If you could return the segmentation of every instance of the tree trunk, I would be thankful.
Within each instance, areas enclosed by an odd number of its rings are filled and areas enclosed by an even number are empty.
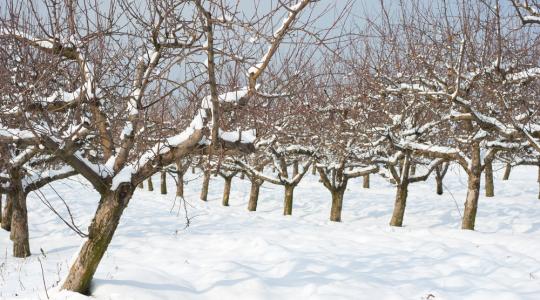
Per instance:
[[[184,190],[183,173],[181,170],[177,170],[177,174],[176,191],[176,196],[183,198],[184,196]]]
[[[149,177],[148,180],[148,191],[152,191],[154,190],[153,186],[153,182],[151,177]]]
[[[119,223],[122,214],[132,196],[133,188],[131,184],[127,183],[123,183],[118,187],[117,191],[108,191],[101,196],[100,203],[90,226],[89,227],[89,235],[87,239],[80,250],[77,258],[71,267],[62,288],[68,290],[88,295],[91,281],[100,261],[105,253]]]
[[[481,174],[478,172],[474,174],[469,174],[468,181],[468,188],[467,195],[462,223],[462,229],[474,230],[475,224],[476,213],[477,213],[478,200],[480,192]]]
[[[414,176],[416,173],[416,164],[411,164],[410,169],[410,176]]]
[[[408,192],[409,176],[412,172],[411,168],[413,164],[411,163],[410,158],[410,154],[408,153],[402,161],[401,167],[401,177],[399,181],[397,186],[394,207],[392,217],[390,223],[391,226],[401,227],[403,223],[404,213],[405,211]]]
[[[211,175],[209,170],[205,170],[204,173],[202,187],[201,191],[200,198],[202,201],[207,201],[208,191],[209,186],[210,176]]]
[[[142,181],[140,184],[139,182],[138,188],[140,189],[144,189],[144,184]]]
[[[257,179],[252,179],[251,182],[251,186],[249,199],[248,206],[248,211],[256,211],[257,207],[259,192],[261,184],[261,182]]]
[[[512,169],[511,163],[506,163],[505,170],[502,180],[506,181],[507,179],[508,181],[511,171],[511,167]]]
[[[443,180],[447,172],[449,167],[449,163],[443,163],[442,167],[441,165],[440,165],[435,168],[436,189],[436,193],[439,195],[443,195]]]
[[[339,189],[331,190],[332,197],[332,201],[330,217],[330,221],[339,222],[341,222],[341,213],[342,211],[343,199],[345,188],[337,188]]]
[[[317,164],[313,163],[312,172],[311,171],[312,175],[316,175],[317,173],[316,165]]]
[[[403,225],[403,221],[406,204],[408,193],[408,181],[404,180],[401,184],[398,184],[396,192],[394,208],[392,216],[390,223],[391,226],[395,226],[400,227]]]
[[[494,192],[493,173],[492,162],[487,162],[485,165],[485,196],[488,197],[494,197]]]
[[[363,176],[363,188],[369,189],[370,187],[370,175],[368,174]]]
[[[167,172],[165,171],[161,171],[161,179],[160,192],[162,195],[166,195],[167,193],[167,185],[166,181],[167,177]]]
[[[480,192],[481,178],[482,173],[480,155],[480,148],[478,142],[474,142],[472,146],[470,167],[467,173],[468,177],[468,187],[462,223],[462,229],[474,230],[475,226],[475,221],[477,212],[478,202]]]
[[[240,173],[240,179],[243,180],[245,179],[245,175],[242,171],[242,173]]]
[[[293,175],[292,175],[293,177],[297,175],[299,172],[299,162],[296,160],[294,160],[293,165]]]
[[[222,203],[223,206],[229,206],[229,199],[232,181],[233,176],[229,177],[225,177],[224,180],[225,180],[223,196]]]
[[[7,193],[6,198],[6,204],[3,212],[2,219],[1,227],[5,230],[7,231],[11,231],[11,224],[13,208],[13,200],[11,195]]]
[[[443,182],[442,177],[436,176],[436,192],[438,195],[442,195],[443,193]]]
[[[22,190],[22,185],[19,181],[19,184],[15,184],[14,190],[12,193],[13,205],[13,209],[11,223],[11,229],[10,238],[13,242],[13,257],[23,258],[31,255],[30,250],[29,243],[28,220],[26,201],[26,194]]]
[[[284,199],[284,215],[292,215],[293,198],[294,190],[295,186],[293,185],[285,184],[287,185],[284,185],[285,190]]]

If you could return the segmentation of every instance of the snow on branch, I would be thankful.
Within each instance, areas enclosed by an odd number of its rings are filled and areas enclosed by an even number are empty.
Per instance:
[[[538,3],[533,3],[529,4],[529,1],[525,0],[526,1],[516,0],[511,0],[514,7],[517,13],[523,24],[540,24],[540,8]]]
[[[230,92],[228,92],[218,95],[218,100],[220,104],[227,103],[234,103],[232,104],[240,103],[242,99],[248,95],[248,87],[244,87],[237,90]],[[201,103],[201,108],[206,109],[212,109],[212,99],[211,95],[207,95],[209,96],[204,97]]]
[[[73,168],[66,166],[62,168],[57,170],[49,170],[42,172],[38,173],[36,172],[28,176],[23,179],[23,188],[26,193],[36,190],[54,181],[67,178],[78,174]]]
[[[312,0],[301,0],[294,5],[288,8],[289,12],[287,16],[283,20],[281,26],[275,30],[269,48],[257,64],[249,68],[248,71],[250,81],[249,88],[250,91],[256,91],[256,81],[260,76],[264,70],[268,65],[272,57],[277,50],[282,40],[302,9],[306,7]]]
[[[371,165],[373,166],[369,166],[360,168],[353,168],[353,170],[347,171],[344,172],[344,175],[348,178],[353,178],[363,176],[370,174],[377,173],[379,170],[379,166],[375,165]]]
[[[505,75],[505,79],[510,82],[517,83],[522,82],[540,77],[540,67],[534,67],[529,69],[514,73],[510,73]]]
[[[13,128],[0,127],[0,142],[3,143],[8,143],[24,141],[28,142],[32,142],[32,143],[37,141],[37,137],[30,131],[26,130],[13,129]]]

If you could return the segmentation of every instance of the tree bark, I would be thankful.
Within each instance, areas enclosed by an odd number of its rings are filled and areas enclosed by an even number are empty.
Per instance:
[[[477,210],[480,186],[481,179],[480,174],[470,174],[468,178],[468,188],[467,195],[462,223],[462,229],[474,230],[475,225],[475,221]]]
[[[398,184],[396,192],[394,208],[392,216],[390,223],[391,226],[395,226],[400,227],[403,225],[403,221],[406,204],[408,193],[408,181],[404,180],[401,184]]]
[[[470,230],[474,230],[475,226],[475,220],[477,212],[478,202],[480,191],[481,177],[482,169],[481,171],[480,150],[478,144],[474,145],[473,143],[473,148],[471,152],[471,159],[470,168],[467,173],[468,173],[468,187],[464,211],[462,223],[462,229]]]
[[[248,206],[248,211],[256,211],[257,207],[259,192],[261,184],[261,183],[258,179],[255,179],[251,180],[251,186],[249,199]]]
[[[161,179],[160,192],[162,195],[166,195],[167,193],[167,185],[166,181],[167,177],[167,172],[165,171],[161,171]]]
[[[140,189],[144,189],[144,184],[142,181],[140,184],[139,182],[138,188]]]
[[[176,196],[183,198],[184,196],[184,182],[183,177],[184,175],[182,171],[177,169],[177,173],[176,192]]]
[[[505,170],[502,180],[506,181],[507,179],[508,181],[511,171],[511,167],[512,169],[511,163],[506,163]]]
[[[392,217],[390,223],[391,226],[395,226],[400,227],[403,225],[403,221],[406,204],[408,193],[409,177],[412,172],[411,168],[413,164],[411,162],[410,155],[411,154],[407,153],[405,158],[401,161],[401,171],[400,178],[395,180],[398,181],[396,192],[394,207]]]
[[[152,191],[154,190],[153,186],[153,182],[151,177],[149,177],[148,180],[148,191]]]
[[[442,177],[436,176],[436,192],[438,195],[442,195],[443,193],[443,182]]]
[[[62,288],[68,290],[84,294],[88,294],[91,281],[100,261],[105,253],[119,223],[123,211],[127,206],[133,194],[133,186],[128,183],[123,183],[118,187],[117,191],[108,191],[101,196],[100,203],[90,226],[89,227],[89,235],[82,247],[77,258],[71,267]]]
[[[11,229],[10,238],[13,242],[13,257],[23,258],[31,255],[30,250],[29,243],[28,220],[26,201],[26,194],[22,190],[22,184],[20,182],[14,184],[14,190],[11,192],[13,201],[13,209],[11,223]]]
[[[13,208],[13,200],[10,194],[6,194],[6,203],[2,216],[2,220],[1,226],[4,230],[9,231],[11,231],[11,224]]]
[[[299,162],[296,160],[294,160],[293,165],[293,172],[292,176],[294,177],[295,176],[298,174],[299,174]]]
[[[313,163],[312,170],[312,175],[316,175],[317,173],[316,165],[317,164]]]
[[[226,177],[224,178],[225,182],[224,185],[224,189],[222,203],[223,206],[229,206],[229,199],[231,188],[232,181],[233,177],[232,176],[230,177]]]
[[[487,162],[485,165],[485,196],[488,197],[494,197],[494,190],[493,173],[492,162]]]
[[[202,187],[201,191],[200,198],[202,201],[207,201],[208,192],[210,177],[210,170],[205,170],[204,173]]]
[[[285,184],[287,185],[284,185],[285,190],[284,199],[284,215],[292,215],[292,211],[293,201],[294,190],[295,186],[293,185]]]
[[[332,197],[332,201],[330,217],[330,221],[339,222],[341,222],[341,216],[343,203],[343,199],[345,188],[337,188],[339,189],[331,190]]]
[[[435,168],[436,191],[436,192],[438,195],[442,195],[443,193],[443,180],[447,172],[449,166],[448,163],[444,163],[443,166],[440,165]]]
[[[369,189],[370,187],[370,175],[368,174],[363,176],[363,188]]]

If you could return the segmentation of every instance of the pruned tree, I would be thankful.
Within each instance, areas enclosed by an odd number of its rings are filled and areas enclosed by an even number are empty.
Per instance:
[[[43,19],[35,9],[34,3],[15,3],[7,7],[8,11],[24,13],[25,18],[15,18],[15,13],[2,15],[0,38],[9,42],[20,43],[26,49],[43,52],[60,58],[69,68],[72,80],[69,101],[60,100],[60,105],[74,105],[79,108],[80,118],[72,118],[78,140],[97,136],[96,153],[91,158],[80,151],[80,147],[72,138],[33,130],[29,138],[60,159],[88,180],[100,195],[100,201],[89,230],[88,235],[61,288],[88,294],[91,280],[113,236],[123,211],[127,206],[136,186],[163,168],[190,154],[198,152],[209,155],[235,153],[247,153],[253,151],[254,132],[247,130],[236,139],[227,134],[224,112],[257,96],[261,88],[257,83],[264,73],[285,37],[291,31],[301,12],[312,1],[302,0],[290,5],[279,3],[263,16],[247,16],[236,6],[204,1],[147,1],[136,7],[127,2],[111,3],[109,7],[66,0],[53,6],[46,6],[48,19]],[[171,136],[156,134],[160,140],[150,147],[145,141],[146,111],[158,106],[173,110],[171,101],[176,98],[183,98],[195,105],[193,117],[177,116],[187,127]],[[223,84],[230,66],[236,66],[233,73],[241,87],[232,87]],[[263,43],[249,44],[244,38],[251,35],[268,36]],[[281,27],[269,29],[265,27],[270,18],[282,18]],[[184,78],[173,78],[179,62],[186,71]],[[65,97],[64,90],[58,89],[52,92]],[[249,26],[243,26],[250,22],[244,18],[251,18],[254,22]],[[208,92],[209,96],[199,99],[201,93]],[[259,52],[255,46],[267,48]],[[243,53],[247,57],[261,57],[240,59]],[[229,37],[240,37],[237,42]],[[248,70],[246,76],[239,70]],[[45,22],[54,26],[43,26]]]

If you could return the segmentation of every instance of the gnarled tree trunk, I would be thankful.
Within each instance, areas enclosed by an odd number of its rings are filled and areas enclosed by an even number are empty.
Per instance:
[[[260,187],[263,183],[263,181],[253,176],[254,177],[249,177],[251,184],[249,199],[248,204],[248,211],[256,211],[257,207],[260,188]]]
[[[160,186],[160,193],[164,195],[167,194],[167,187],[166,178],[167,173],[164,169],[163,171],[161,171],[160,177],[161,181]]]
[[[492,162],[487,162],[485,165],[485,196],[488,197],[494,197],[494,190],[493,173]]]
[[[412,172],[411,168],[412,166],[409,152],[401,162],[401,171],[400,178],[394,178],[398,181],[397,186],[394,207],[392,217],[390,223],[391,227],[392,226],[402,227],[408,193],[409,177]]]
[[[470,174],[468,178],[468,187],[463,218],[462,223],[462,229],[474,230],[476,214],[477,210],[480,186],[481,178],[481,174],[477,173],[475,174]]]
[[[285,184],[284,187],[285,192],[284,195],[284,215],[292,215],[293,199],[295,185]]]
[[[31,255],[30,251],[29,242],[28,219],[26,201],[26,195],[22,189],[22,185],[20,181],[17,184],[12,181],[13,187],[13,191],[11,192],[11,196],[13,203],[13,209],[11,221],[11,229],[10,238],[13,242],[13,256],[21,258],[27,257]]]
[[[116,191],[108,191],[101,196],[100,203],[98,207],[89,229],[89,235],[82,247],[77,258],[71,267],[67,277],[61,288],[84,294],[88,294],[91,281],[100,261],[104,255],[118,225],[123,211],[127,206],[132,196],[133,190],[133,186],[128,183],[123,183],[118,187]]]
[[[341,222],[341,217],[345,187],[341,187],[330,191],[332,195],[332,202],[330,216],[330,221],[339,222]]]
[[[210,170],[205,170],[204,173],[200,198],[203,201],[207,201],[208,191],[209,187],[210,175]]]
[[[222,203],[223,206],[229,206],[229,199],[231,187],[233,176],[229,176],[231,177],[224,177],[225,183],[224,182],[224,187]]]
[[[462,229],[474,230],[475,226],[475,221],[477,212],[478,202],[480,191],[481,177],[482,169],[481,171],[480,151],[478,145],[473,146],[471,157],[470,169],[468,171],[468,187],[464,211],[462,222]]]
[[[408,184],[409,184],[408,180],[403,180],[403,183],[398,184],[396,192],[394,208],[392,217],[390,223],[391,226],[395,226],[400,227],[403,225],[404,212],[405,212],[407,196],[408,196]]]

